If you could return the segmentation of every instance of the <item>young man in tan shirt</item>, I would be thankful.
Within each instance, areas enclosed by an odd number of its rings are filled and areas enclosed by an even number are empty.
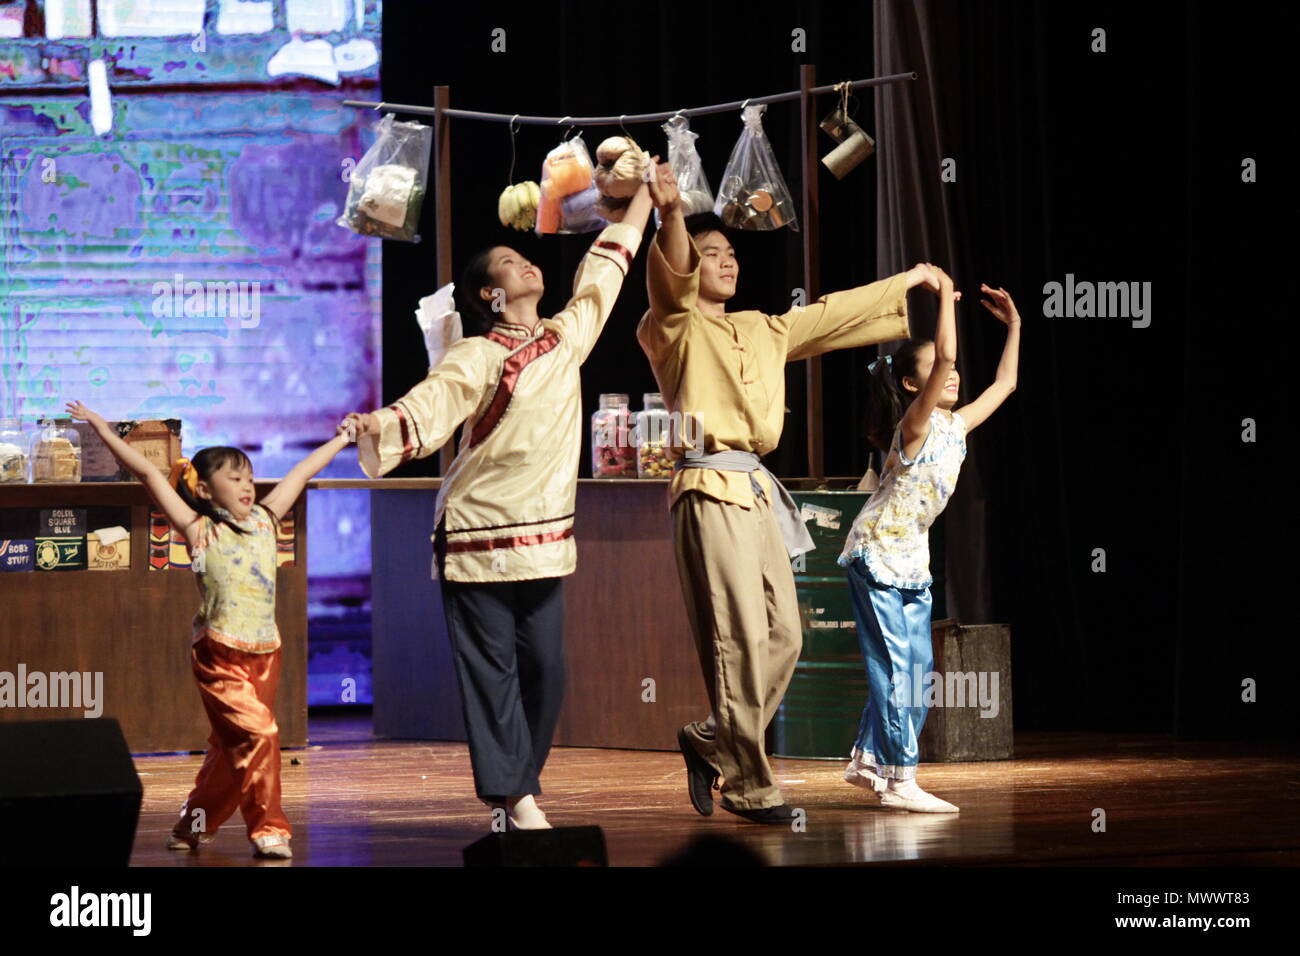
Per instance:
[[[790,558],[813,547],[786,491],[758,459],[776,448],[784,421],[784,364],[836,349],[869,345],[909,337],[906,290],[923,283],[937,290],[939,281],[927,265],[774,315],[752,310],[726,312],[726,303],[735,293],[740,264],[718,218],[708,213],[685,220],[674,178],[668,173],[649,185],[663,224],[650,247],[647,270],[649,306],[636,331],[676,426],[671,447],[676,467],[669,491],[678,570],[712,709],[710,718],[683,726],[677,738],[687,763],[691,801],[700,814],[712,814],[711,787],[720,775],[722,808],[757,823],[789,825],[795,814],[783,801],[764,751],[764,733],[784,695],[803,643]]]

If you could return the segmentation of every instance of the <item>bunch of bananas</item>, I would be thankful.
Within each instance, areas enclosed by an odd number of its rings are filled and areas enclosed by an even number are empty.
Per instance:
[[[536,215],[541,193],[538,183],[530,181],[508,186],[501,194],[498,201],[498,216],[502,226],[512,227],[518,230],[532,230],[536,222]]]

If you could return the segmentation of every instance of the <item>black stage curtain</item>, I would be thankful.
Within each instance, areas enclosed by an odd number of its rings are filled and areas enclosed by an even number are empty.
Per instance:
[[[1264,216],[1290,224],[1275,184],[1287,175],[1265,132],[1283,125],[1281,30],[1261,29],[1250,5],[883,0],[761,8],[738,4],[494,6],[386,4],[382,94],[388,101],[430,103],[434,84],[450,83],[452,106],[501,112],[611,114],[703,105],[797,88],[799,63],[817,63],[819,83],[913,69],[921,79],[895,91],[860,95],[856,117],[878,141],[877,154],[840,182],[820,168],[822,292],[864,283],[925,258],[946,266],[962,290],[959,366],[967,399],[993,379],[1004,329],[977,304],[981,281],[1010,290],[1024,318],[1020,387],[976,434],[945,524],[950,607],[964,622],[1004,621],[1012,627],[1016,727],[1023,729],[1171,732],[1245,740],[1296,733],[1294,644],[1277,591],[1280,524],[1289,512],[1278,381],[1264,370],[1283,351],[1273,338],[1289,321],[1286,248],[1274,244]],[[507,241],[541,264],[548,284],[542,314],[558,309],[586,240],[505,233],[495,223],[496,196],[507,180],[511,141],[504,126],[460,121],[453,126],[455,267],[484,244]],[[431,241],[384,244],[384,396],[391,401],[424,376],[424,355],[411,310],[434,287]],[[645,306],[643,254],[638,257],[610,324],[582,372],[584,410],[594,411],[601,391],[652,392],[655,383],[632,332]],[[864,368],[875,348],[824,358],[827,474],[860,476],[869,462],[861,432]],[[800,236],[785,231],[733,237],[742,264],[736,307],[783,311],[801,280]],[[1151,323],[1142,329],[1125,318],[1046,318],[1045,283],[1151,282]],[[803,368],[787,374],[787,428],[770,465],[782,476],[806,474]],[[714,189],[740,129],[738,114],[692,121]],[[770,106],[764,124],[793,193],[799,191],[798,111]],[[515,181],[531,178],[560,131],[527,127],[519,132]],[[914,293],[919,328],[932,330],[934,301]],[[665,149],[657,126],[630,127],[643,146]],[[1241,162],[1254,156],[1261,181],[1242,184]],[[507,30],[507,53],[491,51],[492,29]],[[956,182],[940,182],[942,158],[956,161]],[[1243,703],[1241,684],[1258,681],[1258,703]],[[1258,442],[1240,441],[1245,418],[1257,422]],[[432,458],[399,473],[434,474]],[[791,48],[795,28],[806,31],[806,51]],[[1106,52],[1093,52],[1097,29],[1105,31]]]
[[[917,82],[885,87],[875,99],[875,120],[879,143],[878,162],[877,273],[884,276],[899,273],[922,259],[942,265],[966,293],[965,314],[970,314],[975,284],[969,244],[956,242],[953,224],[954,208],[963,193],[949,188],[938,173],[949,162],[948,178],[965,173],[963,157],[953,157],[944,151],[960,115],[960,98],[946,95],[956,61],[952,55],[956,34],[942,29],[930,0],[875,0],[873,23],[876,71],[882,75],[911,71],[918,74]],[[957,487],[943,515],[943,553],[932,558],[945,562],[947,615],[965,623],[992,621],[985,515],[988,505],[974,449],[979,442],[969,441],[969,455]],[[990,373],[978,356],[967,358],[960,322],[958,336],[962,372],[961,403],[972,400]],[[915,294],[912,309],[912,336],[932,338],[938,313],[934,298]],[[880,348],[882,355],[897,350],[896,343]]]

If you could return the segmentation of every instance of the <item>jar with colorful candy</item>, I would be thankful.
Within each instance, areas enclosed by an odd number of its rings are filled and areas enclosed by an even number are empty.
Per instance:
[[[596,478],[621,477],[636,477],[636,460],[632,434],[633,428],[628,406],[628,395],[624,393],[606,393],[600,395],[600,408],[592,416],[592,475]]]

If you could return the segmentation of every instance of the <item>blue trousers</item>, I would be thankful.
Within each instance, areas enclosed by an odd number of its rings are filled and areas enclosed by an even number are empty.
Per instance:
[[[862,714],[853,756],[859,762],[873,768],[879,776],[896,779],[914,778],[919,760],[919,739],[928,711],[924,698],[925,676],[934,668],[931,635],[931,598],[930,589],[903,589],[883,585],[874,579],[860,558],[854,558],[847,567],[848,579],[870,693]]]

